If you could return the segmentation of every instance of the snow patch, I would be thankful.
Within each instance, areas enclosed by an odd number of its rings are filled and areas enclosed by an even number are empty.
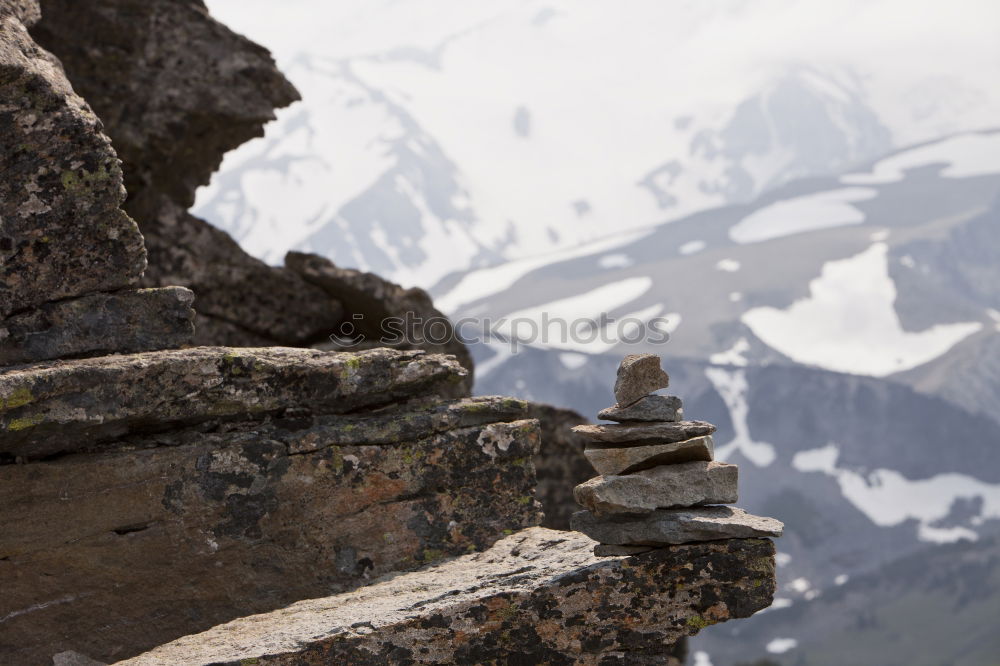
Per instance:
[[[766,649],[769,653],[776,654],[782,654],[797,647],[798,643],[796,639],[790,638],[775,638],[766,645]]]
[[[444,312],[451,313],[466,304],[506,290],[527,274],[544,266],[607,250],[636,241],[652,232],[646,231],[618,234],[611,237],[565,250],[508,262],[494,267],[472,271],[463,276],[459,282],[447,292],[434,298],[435,306]]]
[[[737,450],[758,467],[766,467],[774,461],[776,454],[773,445],[763,442],[755,442],[750,435],[747,419],[749,410],[746,399],[748,386],[744,370],[729,370],[722,368],[710,367],[705,369],[705,374],[724,401],[729,411],[735,435],[732,440],[725,445],[716,447],[716,459],[725,460]]]
[[[982,510],[977,520],[1000,518],[1000,484],[987,484],[967,475],[952,473],[941,474],[926,479],[912,480],[893,470],[877,469],[865,475],[855,471],[836,467],[840,449],[832,443],[817,449],[798,452],[793,458],[792,467],[803,472],[820,472],[836,479],[844,497],[878,526],[887,527],[898,525],[910,519],[918,521],[917,537],[922,541],[944,543],[965,539],[975,540],[977,536],[974,530],[964,527],[939,528],[933,524],[947,517],[954,502],[959,499],[982,498]]]
[[[692,240],[681,245],[678,249],[679,253],[683,255],[691,255],[701,251],[707,247],[707,243],[702,240]]]
[[[719,365],[727,365],[741,367],[745,367],[748,362],[744,355],[749,351],[750,347],[749,343],[745,337],[741,337],[733,345],[730,349],[711,355],[709,360],[712,364]]]
[[[877,196],[877,190],[869,188],[843,188],[780,201],[763,207],[755,211],[729,229],[729,239],[741,244],[755,243],[809,231],[864,223],[864,214],[851,204],[860,201],[868,200]]]
[[[886,184],[904,180],[906,170],[937,164],[946,165],[940,175],[946,178],[966,178],[1000,173],[1000,133],[988,134],[971,133],[954,137],[929,145],[909,150],[877,162],[870,172],[846,174],[839,179],[843,184]]]
[[[586,354],[571,352],[567,352],[559,354],[559,360],[564,367],[570,370],[575,370],[581,368],[587,363],[588,359]]]
[[[853,257],[824,264],[820,276],[809,283],[810,295],[793,303],[785,310],[769,307],[752,308],[743,314],[741,320],[764,342],[797,362],[835,371],[881,377],[917,367],[944,354],[960,341],[981,329],[981,322],[940,324],[919,332],[904,331],[894,307],[896,288],[889,275],[886,243],[875,243],[867,250]]]
[[[497,325],[497,333],[537,348],[563,349],[578,352],[601,353],[619,344],[620,338],[627,339],[627,326],[618,326],[622,320],[632,318],[645,322],[660,312],[662,306],[654,305],[616,320],[601,329],[589,326],[586,322],[597,322],[603,314],[630,303],[648,292],[654,282],[648,277],[635,277],[602,286],[581,294],[510,313]]]
[[[730,258],[719,260],[716,265],[716,269],[725,272],[735,272],[739,270],[741,266],[740,261]]]
[[[598,264],[602,269],[625,268],[632,266],[634,262],[627,254],[621,253],[615,253],[602,256],[598,259]]]

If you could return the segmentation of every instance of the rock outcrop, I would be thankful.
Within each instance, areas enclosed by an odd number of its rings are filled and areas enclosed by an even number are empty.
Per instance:
[[[257,134],[274,109],[296,97],[265,51],[210,19],[201,0],[44,0],[42,21],[31,0],[0,0],[0,165],[0,450],[0,664],[93,664],[137,657],[138,663],[385,663],[474,662],[679,663],[677,641],[709,624],[749,614],[769,604],[774,587],[774,546],[767,540],[732,540],[619,554],[581,535],[538,528],[542,507],[535,495],[535,460],[543,466],[544,485],[537,495],[556,509],[548,521],[566,523],[565,504],[584,459],[577,414],[502,397],[467,398],[470,361],[459,341],[437,341],[425,327],[408,344],[350,352],[303,349],[324,341],[343,319],[439,315],[425,295],[306,255],[292,255],[287,269],[271,268],[245,255],[228,236],[186,213],[196,186],[206,181],[224,151]],[[35,44],[24,26],[34,22],[34,34],[62,56],[77,90],[92,98],[125,162],[124,176],[100,121],[70,86],[58,61]],[[707,436],[706,424],[670,423],[669,441]],[[146,251],[131,214],[146,234],[151,266],[140,284]],[[193,318],[199,327],[193,341],[235,344],[190,348]],[[540,455],[542,420],[552,448]]]
[[[504,535],[539,523],[540,511],[533,497],[534,473],[532,458],[539,446],[538,422],[526,419],[524,402],[506,399],[432,400],[427,386],[398,379],[387,387],[402,402],[408,395],[422,400],[342,415],[323,413],[313,391],[323,385],[309,368],[288,359],[287,371],[298,371],[301,383],[281,384],[291,403],[297,389],[304,405],[313,401],[313,415],[292,410],[271,418],[203,422],[195,426],[165,428],[150,417],[118,437],[47,461],[0,466],[0,572],[5,582],[0,602],[0,663],[42,663],[54,653],[72,649],[101,660],[120,659],[235,617],[276,609],[295,601],[352,588],[386,572],[408,570],[441,558],[486,548]],[[205,386],[242,389],[240,374],[222,373],[200,378]],[[0,446],[10,460],[12,439],[2,432]],[[313,352],[336,360],[345,354]],[[414,352],[378,351],[403,357]],[[185,368],[178,374],[199,377]]]
[[[137,283],[146,265],[146,254],[138,227],[121,207],[125,197],[121,166],[101,123],[85,101],[75,94],[57,59],[34,43],[21,20],[37,21],[37,4],[25,1],[3,5],[0,15],[0,178],[0,365],[100,353],[116,348],[135,351],[184,345],[193,335],[190,293],[176,290],[126,290]]]
[[[124,208],[139,222],[149,254],[149,264],[142,281],[145,286],[179,285],[191,288],[198,296],[195,344],[235,346],[331,346],[331,337],[339,339],[346,325],[366,333],[370,344],[377,340],[382,318],[409,315],[434,322],[433,335],[419,327],[404,343],[390,346],[455,354],[470,373],[466,382],[471,388],[472,359],[445,317],[435,310],[426,294],[417,288],[407,290],[371,274],[340,268],[320,257],[293,252],[283,268],[269,266],[245,253],[229,235],[188,213],[197,187],[206,184],[225,152],[262,133],[262,126],[274,117],[274,109],[295,102],[299,95],[275,66],[267,51],[212,19],[201,0],[42,0],[42,18],[32,33],[61,59],[72,82],[104,121],[125,166],[125,184],[130,194]]]
[[[592,541],[580,535],[534,527],[502,540],[486,552],[465,556],[424,570],[381,581],[351,593],[305,601],[268,614],[244,618],[174,642],[122,663],[127,666],[277,664],[483,664],[488,663],[551,664],[681,664],[671,657],[674,642],[713,623],[749,615],[769,605],[774,588],[774,545],[768,540],[732,540],[655,550],[634,557],[598,558],[592,554]]]

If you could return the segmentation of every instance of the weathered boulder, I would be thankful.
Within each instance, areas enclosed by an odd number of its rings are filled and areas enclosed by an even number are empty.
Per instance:
[[[133,432],[156,432],[207,421],[282,413],[287,410],[308,413],[340,413],[381,406],[416,396],[454,396],[465,372],[452,357],[386,349],[340,353],[288,348],[215,348],[211,347],[53,362],[16,368],[0,375],[0,454],[34,460],[59,453],[85,450]]]
[[[104,451],[68,455],[42,462],[0,466],[0,573],[2,577],[0,663],[47,663],[52,654],[71,649],[103,661],[116,661],[173,639],[248,614],[271,611],[298,600],[340,592],[390,572],[410,570],[444,557],[484,549],[509,532],[536,525],[541,515],[532,495],[535,474],[531,460],[539,445],[538,422],[524,419],[524,403],[499,397],[458,401],[398,404],[372,412],[311,416],[294,413],[281,418],[200,426],[117,440]]]
[[[46,304],[0,321],[0,366],[20,364],[69,357],[114,353],[126,353],[179,347],[190,342],[194,332],[192,303],[195,297],[189,290],[179,287],[133,290],[108,293],[100,292]]]
[[[42,0],[43,19],[31,30],[38,41],[59,56],[72,82],[103,120],[124,163],[129,198],[124,207],[139,222],[149,254],[149,266],[141,283],[148,287],[178,285],[191,288],[198,296],[196,344],[246,346],[307,345],[328,339],[343,317],[338,301],[291,272],[269,266],[245,253],[226,233],[189,214],[196,188],[207,183],[226,152],[263,133],[263,125],[274,118],[274,108],[286,106],[299,98],[294,88],[279,72],[267,51],[211,18],[202,0]]]
[[[0,239],[0,318],[52,301],[75,297],[91,292],[121,289],[136,282],[147,264],[141,235],[136,225],[120,207],[125,197],[120,164],[108,138],[102,132],[101,123],[84,101],[74,93],[57,60],[34,43],[18,16],[32,17],[32,6],[27,3],[17,3],[11,12],[0,13]]]
[[[648,513],[656,509],[689,507],[710,504],[725,504],[738,502],[738,467],[734,465],[713,461],[665,465],[623,476],[599,476],[577,486],[573,492],[578,503],[597,515],[632,513]]]
[[[776,519],[752,515],[736,507],[710,506],[684,509],[660,509],[644,515],[624,515],[601,517],[589,511],[580,511],[572,516],[571,523],[573,529],[579,531],[604,544],[621,545],[647,545],[656,546],[722,539],[763,537],[781,537],[783,524]]]
[[[396,576],[346,594],[308,600],[271,613],[244,618],[175,641],[122,663],[128,666],[278,664],[482,664],[487,663],[670,664],[674,641],[715,623],[752,614],[770,604],[774,588],[774,544],[766,540],[733,540],[658,549],[634,557],[598,558],[592,554],[594,542],[580,535],[535,528],[511,535],[486,552],[464,556],[410,574]]]
[[[675,396],[648,395],[626,407],[613,406],[601,410],[598,415],[598,419],[620,422],[675,422],[683,419],[683,410],[682,403],[679,397]]]
[[[614,387],[617,408],[625,408],[657,390],[669,387],[669,377],[660,365],[660,357],[654,354],[632,354],[625,357],[619,366]]]
[[[313,254],[290,252],[285,256],[285,267],[337,299],[351,315],[349,322],[354,339],[365,343],[404,349],[423,349],[433,353],[453,354],[469,372],[467,383],[471,389],[473,363],[467,347],[457,334],[450,320],[434,307],[428,292],[418,288],[405,289],[372,273],[338,267],[326,258]]]
[[[574,427],[573,431],[585,437],[588,441],[608,445],[628,446],[670,443],[710,435],[716,430],[714,425],[701,421],[682,421],[671,423],[612,424],[584,425]]]
[[[659,444],[632,446],[602,446],[588,445],[584,452],[585,457],[599,474],[606,475],[628,474],[661,465],[699,461],[709,461],[713,459],[714,445],[711,435],[706,435],[684,440]]]
[[[263,125],[274,118],[274,108],[286,106],[300,98],[296,90],[277,69],[268,51],[211,18],[202,0],[41,0],[42,20],[31,30],[37,41],[60,58],[77,92],[84,97],[104,122],[126,167],[126,186],[131,196],[151,187],[187,208],[193,204],[195,188],[207,183],[226,152],[261,134]]]

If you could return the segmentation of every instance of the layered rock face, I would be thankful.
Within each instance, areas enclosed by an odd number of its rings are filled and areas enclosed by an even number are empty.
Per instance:
[[[450,322],[431,305],[429,297],[420,290],[407,290],[371,274],[337,267],[321,257],[291,253],[284,268],[270,267],[249,256],[224,232],[189,214],[196,188],[207,183],[226,152],[263,133],[262,126],[274,117],[274,108],[288,106],[299,95],[277,69],[267,51],[210,18],[202,0],[42,0],[42,20],[32,29],[39,42],[58,55],[76,89],[95,107],[124,162],[129,197],[124,208],[137,220],[149,252],[149,266],[142,280],[145,286],[183,285],[198,293],[196,344],[243,346],[286,345],[295,346],[330,345],[332,336],[342,344],[344,329],[364,332],[370,347],[379,337],[383,318],[410,314],[435,325],[433,336],[418,326],[398,345],[382,340],[381,345],[455,354],[470,373],[466,381],[471,386],[472,363],[464,344],[456,338]]]
[[[464,664],[509,663],[532,664],[682,664],[671,657],[671,643],[708,625],[749,615],[769,605],[774,587],[774,545],[768,540],[731,540],[661,549],[630,558],[598,558],[591,552],[593,542],[579,534],[533,528],[504,539],[487,551],[380,582],[351,593],[304,601],[273,613],[245,618],[174,642],[122,663],[132,666],[236,664]]]
[[[524,402],[497,398],[445,400],[464,372],[452,358],[381,349],[353,354],[287,349],[265,350],[205,348],[36,365],[0,374],[0,457],[28,463],[0,465],[0,569],[6,582],[0,604],[0,662],[41,663],[55,652],[72,649],[102,660],[114,660],[243,615],[272,610],[293,601],[351,588],[386,572],[411,569],[440,558],[486,548],[504,535],[539,523],[532,459],[540,444],[537,420],[528,420]]]
[[[190,292],[175,290],[118,292],[136,285],[147,262],[142,238],[134,221],[120,208],[125,196],[121,166],[98,118],[70,86],[57,59],[33,42],[21,20],[34,21],[38,15],[36,3],[5,3],[0,14],[0,182],[0,363],[8,364],[105,352],[111,348],[136,350],[183,345],[193,335]]]

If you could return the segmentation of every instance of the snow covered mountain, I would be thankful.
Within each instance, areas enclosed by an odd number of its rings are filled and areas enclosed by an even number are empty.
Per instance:
[[[566,0],[507,0],[499,3],[358,1],[346,2],[210,0],[210,9],[229,25],[273,49],[281,67],[303,93],[303,101],[284,111],[263,137],[230,154],[210,186],[201,192],[194,212],[230,232],[250,252],[276,264],[289,248],[317,251],[346,266],[372,270],[401,283],[429,287],[452,272],[561,250],[614,233],[642,228],[718,205],[747,202],[762,192],[797,178],[832,174],[900,146],[993,124],[1000,111],[1000,51],[988,21],[968,21],[969,12],[998,16],[990,0],[941,3],[896,0],[721,2],[633,2],[626,11],[613,3]],[[906,14],[906,28],[884,30],[887,20]]]
[[[592,417],[611,402],[610,380],[622,354],[643,350],[661,353],[689,416],[717,423],[717,457],[742,464],[741,507],[785,520],[787,533],[778,543],[780,590],[774,608],[747,621],[706,629],[694,641],[695,666],[730,666],[763,658],[789,664],[984,664],[982,656],[1000,653],[993,602],[973,590],[1000,581],[1000,135],[999,5],[991,0],[759,0],[606,3],[593,0],[403,1],[207,0],[218,18],[268,47],[304,96],[254,141],[233,152],[199,198],[194,212],[227,230],[251,253],[277,264],[288,249],[307,250],[432,291],[437,305],[475,334],[488,318],[507,339],[476,344],[477,392],[515,395],[575,408]],[[588,320],[573,339],[540,325],[544,319]],[[639,341],[655,324],[671,336],[666,344]],[[536,330],[515,355],[508,339],[530,332]],[[913,574],[929,567],[947,573],[913,582]],[[946,607],[950,622],[927,629]]]
[[[477,389],[569,405],[591,416],[612,401],[610,379],[622,354],[648,350],[665,356],[673,392],[685,397],[685,415],[717,423],[716,457],[742,465],[740,506],[784,520],[787,532],[780,542],[779,595],[774,609],[737,626],[706,630],[694,642],[705,664],[730,665],[757,655],[792,664],[838,663],[829,627],[850,634],[853,616],[876,580],[898,580],[898,567],[941,561],[940,544],[983,542],[966,560],[982,562],[980,574],[992,581],[1000,572],[1000,368],[1000,131],[962,134],[900,151],[838,176],[790,182],[748,203],[708,210],[603,245],[577,249],[552,262],[524,261],[471,272],[451,281],[436,300],[449,306],[455,319],[505,321],[502,333],[525,333],[519,353],[511,354],[509,337],[477,345]],[[869,652],[858,663],[949,663],[959,648],[941,642],[940,634],[879,641],[877,627],[867,626]],[[910,607],[915,618],[930,615],[935,604],[960,598],[971,572],[919,597],[925,608]],[[988,621],[961,629],[972,655],[1000,647]],[[597,322],[603,337],[563,338],[556,319]],[[867,607],[892,627],[891,610],[908,592],[891,584],[892,598],[869,598]],[[668,324],[670,339],[665,343],[650,324],[659,317]],[[856,577],[870,581],[866,586],[840,587]],[[550,319],[548,340],[541,340],[545,313]]]

